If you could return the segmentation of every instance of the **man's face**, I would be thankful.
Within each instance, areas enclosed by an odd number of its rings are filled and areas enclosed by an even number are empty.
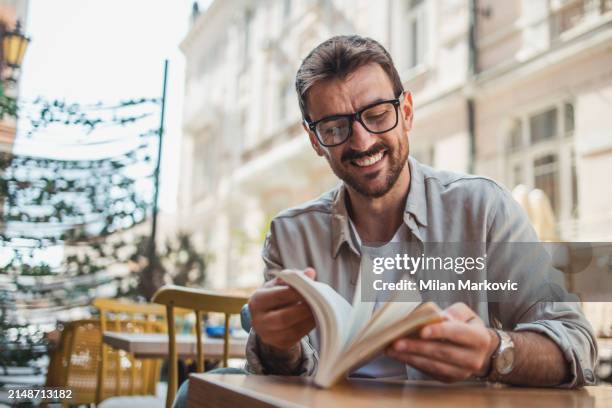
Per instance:
[[[407,163],[409,149],[407,136],[412,123],[412,103],[411,96],[407,91],[401,101],[398,124],[394,129],[382,134],[371,134],[357,121],[353,122],[351,135],[345,143],[332,147],[323,147],[313,132],[309,131],[310,141],[317,154],[326,158],[334,173],[350,187],[361,195],[374,198],[384,196],[394,185]],[[391,81],[380,65],[372,63],[361,67],[343,79],[334,79],[318,83],[309,90],[307,96],[307,103],[310,119],[314,121],[333,115],[354,113],[373,103],[384,100],[390,100],[395,97]]]

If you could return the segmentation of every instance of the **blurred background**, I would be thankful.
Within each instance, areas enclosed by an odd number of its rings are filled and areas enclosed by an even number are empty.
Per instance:
[[[281,210],[313,198],[337,184],[325,160],[315,156],[301,127],[294,80],[300,62],[314,46],[333,35],[355,33],[376,39],[391,52],[406,89],[412,91],[416,117],[410,137],[411,154],[421,162],[442,169],[474,173],[493,178],[514,192],[544,241],[612,241],[612,0],[230,0],[129,0],[0,0],[0,33],[2,41],[0,142],[2,185],[0,269],[1,366],[29,366],[43,358],[37,373],[44,373],[49,337],[60,322],[96,316],[91,301],[104,296],[148,300],[159,287],[168,283],[248,295],[262,282],[261,246],[272,217]],[[585,304],[588,315],[602,341],[601,379],[610,378],[612,314],[609,304]],[[170,60],[165,82],[164,60]]]

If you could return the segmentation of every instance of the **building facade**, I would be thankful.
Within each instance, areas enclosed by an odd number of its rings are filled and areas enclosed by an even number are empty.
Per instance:
[[[550,199],[557,222],[557,235],[563,240],[612,241],[612,189],[607,181],[612,169],[612,0],[391,0],[387,1],[345,0],[216,0],[197,16],[181,46],[187,61],[179,199],[179,226],[190,233],[213,255],[208,274],[211,287],[256,286],[262,281],[261,246],[271,218],[280,210],[315,197],[339,183],[323,159],[315,155],[303,130],[293,80],[301,61],[314,46],[333,35],[354,33],[375,38],[391,52],[406,89],[412,91],[415,109],[414,128],[410,135],[411,154],[422,162],[440,168],[486,175],[512,189],[519,184],[543,190]]]

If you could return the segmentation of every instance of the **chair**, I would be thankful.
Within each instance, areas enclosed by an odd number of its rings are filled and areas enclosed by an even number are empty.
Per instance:
[[[99,357],[101,338],[100,323],[98,319],[83,319],[61,324],[61,331],[58,344],[50,353],[50,358],[45,387],[71,388],[73,397],[62,405],[72,405],[91,404],[95,402],[97,383]]]
[[[116,350],[100,341],[99,345],[100,362],[98,368],[96,400],[97,404],[110,397],[125,395],[133,396],[138,395],[155,395],[162,361],[158,359],[135,359],[132,354],[121,350]],[[158,305],[134,303],[115,299],[94,299],[93,304],[100,312],[100,327],[99,338],[101,339],[103,332],[110,331],[136,333],[164,333],[166,329],[166,324],[165,308]]]
[[[240,314],[242,306],[248,302],[248,298],[240,296],[225,296],[209,291],[169,285],[158,290],[153,297],[152,302],[166,306],[167,323],[169,340],[169,377],[166,401],[166,407],[170,408],[174,400],[178,385],[178,355],[176,346],[175,315],[175,308],[179,307],[192,310],[195,314],[197,335],[196,336],[197,351],[196,368],[198,372],[204,372],[204,352],[202,344],[202,337],[199,333],[202,329],[202,318],[204,312],[223,313],[225,316],[224,327],[225,325],[224,340],[223,365],[227,367],[229,352],[229,320],[231,314]]]

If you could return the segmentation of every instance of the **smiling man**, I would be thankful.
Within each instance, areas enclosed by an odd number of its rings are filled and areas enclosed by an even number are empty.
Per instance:
[[[264,374],[311,375],[317,368],[319,338],[311,311],[295,291],[272,278],[270,271],[286,268],[302,269],[312,278],[328,284],[348,300],[352,299],[360,270],[360,243],[427,242],[536,242],[537,238],[525,215],[506,190],[486,178],[438,171],[420,164],[409,156],[409,139],[413,118],[412,95],[404,89],[388,52],[374,40],[357,36],[338,36],[321,43],[306,57],[297,73],[296,86],[305,129],[316,154],[324,158],[342,182],[337,188],[312,201],[280,213],[272,222],[263,251],[266,283],[252,295],[249,305],[253,324],[247,348],[249,372]],[[593,333],[577,304],[524,300],[519,296],[506,302],[486,303],[477,297],[468,296],[446,304],[447,321],[425,327],[417,338],[397,338],[384,353],[351,374],[372,377],[404,376],[408,378],[431,378],[451,382],[477,377],[514,384],[573,387],[592,383],[596,349]],[[518,266],[517,262],[500,267],[509,274],[527,274],[539,265]]]

